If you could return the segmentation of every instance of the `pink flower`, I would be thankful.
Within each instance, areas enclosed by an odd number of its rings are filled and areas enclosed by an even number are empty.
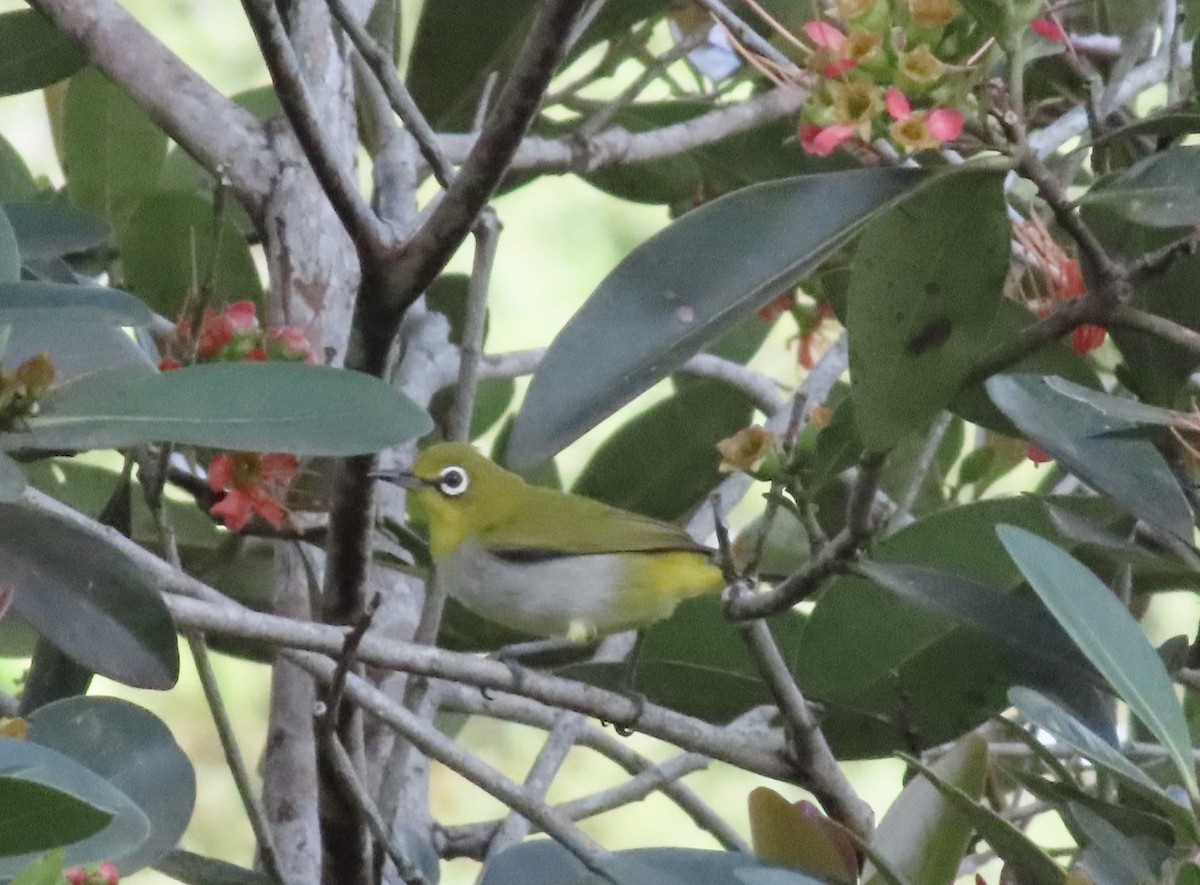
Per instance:
[[[161,372],[176,370],[182,368],[183,366],[182,362],[170,356],[164,357],[160,360],[158,367]]]
[[[846,37],[841,31],[832,25],[818,20],[811,20],[804,25],[804,32],[818,49],[837,54],[844,49]]]
[[[234,330],[240,332],[258,328],[258,323],[255,304],[249,300],[242,300],[232,304],[225,310],[225,315],[229,320]]]
[[[928,112],[926,119],[926,126],[931,135],[941,143],[957,140],[961,135],[964,127],[964,119],[962,113],[958,110],[942,108],[936,108]]]
[[[783,314],[791,310],[794,303],[794,297],[791,291],[778,296],[756,312],[758,319],[765,323],[773,323]]]
[[[836,149],[855,134],[855,127],[850,124],[836,124],[823,127],[814,123],[805,123],[799,127],[799,136],[803,150],[807,153],[814,156],[825,157],[832,155]]]
[[[268,331],[265,346],[270,358],[279,360],[315,362],[315,355],[308,337],[301,328],[294,326],[284,326]]]
[[[255,513],[277,528],[282,526],[286,513],[279,499],[283,497],[298,468],[298,459],[294,455],[279,453],[263,454],[239,452],[217,454],[209,465],[209,485],[214,492],[224,492],[224,497],[210,509],[212,514],[223,519],[227,528],[234,533],[241,531]]]
[[[1050,18],[1040,18],[1033,20],[1030,24],[1030,29],[1038,35],[1055,42],[1065,43],[1067,39],[1067,35],[1062,25],[1055,20]]]
[[[885,105],[891,117],[895,120],[902,120],[908,117],[911,112],[911,105],[906,95],[901,91],[895,87],[891,87],[886,90],[885,97]]]

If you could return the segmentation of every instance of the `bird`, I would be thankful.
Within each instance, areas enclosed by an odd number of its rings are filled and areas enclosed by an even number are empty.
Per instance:
[[[723,588],[726,581],[711,549],[693,540],[682,528],[577,495],[532,485],[485,457],[468,442],[438,442],[421,451],[409,471],[375,474],[410,488],[416,505],[428,519],[430,552],[436,585],[484,618],[527,634],[584,643],[612,633],[642,629],[670,616],[680,601]]]

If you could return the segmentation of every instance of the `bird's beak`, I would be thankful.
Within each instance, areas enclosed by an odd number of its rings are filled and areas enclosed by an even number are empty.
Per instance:
[[[371,472],[370,476],[374,479],[393,483],[408,489],[419,488],[427,483],[413,473],[392,468],[393,469],[378,469]]]

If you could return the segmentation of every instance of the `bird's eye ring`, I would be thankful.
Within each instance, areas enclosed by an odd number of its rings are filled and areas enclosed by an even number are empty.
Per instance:
[[[469,478],[467,472],[460,466],[448,466],[438,473],[437,486],[440,492],[446,496],[455,497],[459,496],[466,492],[469,486]]]

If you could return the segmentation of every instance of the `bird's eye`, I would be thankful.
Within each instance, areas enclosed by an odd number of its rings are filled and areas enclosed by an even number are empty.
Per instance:
[[[453,497],[459,496],[466,492],[469,486],[469,478],[467,473],[463,468],[456,466],[445,467],[438,475],[437,486],[442,494]]]

